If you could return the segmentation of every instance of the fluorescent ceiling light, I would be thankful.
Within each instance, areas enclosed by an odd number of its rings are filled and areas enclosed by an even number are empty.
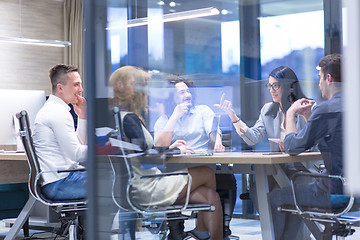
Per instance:
[[[164,1],[160,0],[162,1],[157,2],[158,5],[163,6],[165,4]]]
[[[36,45],[41,46],[45,46],[60,47],[71,46],[71,43],[66,41],[52,40],[35,39],[27,38],[23,38],[22,31],[22,7],[21,0],[19,0],[19,29],[20,31],[18,36],[21,36],[19,37],[0,37],[0,42],[12,43],[21,44]]]
[[[52,40],[33,39],[28,38],[24,38],[6,37],[0,37],[0,42],[14,43],[21,44],[25,44],[43,46],[47,46],[60,47],[71,46],[71,43],[66,41]]]
[[[214,7],[208,7],[210,8],[206,8],[179,12],[166,14],[162,15],[162,19],[152,19],[150,18],[151,23],[157,22],[161,23],[166,22],[178,21],[188,19],[217,15],[220,13],[218,9]],[[150,20],[146,17],[142,18],[140,18],[128,20],[126,24],[118,26],[110,27],[106,28],[106,30],[111,30],[124,28],[129,27],[148,25],[149,21]]]

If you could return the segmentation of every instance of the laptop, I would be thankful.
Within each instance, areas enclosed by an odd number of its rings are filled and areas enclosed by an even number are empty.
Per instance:
[[[181,154],[173,155],[176,156],[185,156],[189,155],[194,156],[209,156],[213,155],[215,146],[216,138],[218,131],[217,132],[219,125],[219,120],[218,116],[214,116],[213,119],[211,130],[209,136],[208,149],[206,150],[195,150],[195,153],[191,154],[192,153]]]

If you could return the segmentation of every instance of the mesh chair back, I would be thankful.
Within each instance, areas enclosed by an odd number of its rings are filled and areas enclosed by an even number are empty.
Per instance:
[[[110,156],[110,161],[112,165],[114,173],[114,178],[113,194],[115,202],[122,208],[129,210],[138,210],[142,207],[136,203],[133,198],[132,190],[133,190],[131,182],[134,175],[131,163],[131,159],[127,157],[128,152],[122,148],[120,150],[120,155],[114,156]],[[114,107],[113,112],[115,127],[118,134],[117,137],[120,140],[124,140],[125,136],[122,123],[121,112],[118,107]]]
[[[187,219],[189,216],[182,215],[182,211],[194,212],[203,211],[214,211],[215,207],[210,204],[188,204],[188,197],[186,203],[181,205],[159,206],[143,206],[139,204],[133,193],[134,186],[133,180],[135,175],[133,172],[132,164],[133,162],[132,157],[137,157],[133,154],[129,154],[125,149],[121,148],[119,153],[122,155],[110,156],[109,157],[113,168],[115,180],[113,187],[113,195],[114,201],[119,207],[145,214],[149,213],[154,214],[165,214],[165,219],[169,220],[172,219]],[[113,112],[116,129],[118,139],[126,139],[123,128],[122,121],[121,112],[118,107],[114,107]],[[179,173],[167,173],[144,176],[138,176],[136,177],[146,178],[161,177],[173,175],[188,175],[187,171],[183,173],[177,172]],[[191,183],[188,184],[188,191],[190,192]],[[174,214],[174,216],[170,217],[166,213]],[[157,158],[160,156],[152,156]]]

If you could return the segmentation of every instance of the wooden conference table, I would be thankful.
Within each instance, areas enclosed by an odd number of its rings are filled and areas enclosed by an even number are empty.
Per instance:
[[[278,183],[280,187],[285,187],[290,186],[290,180],[283,171],[279,164],[285,163],[321,160],[321,154],[318,152],[308,152],[300,154],[296,156],[290,156],[289,154],[275,153],[247,152],[227,152],[223,153],[216,153],[211,156],[197,156],[191,155],[171,157],[167,162],[169,164],[203,165],[216,165],[222,172],[235,173],[244,173],[255,174],[256,188],[259,209],[262,237],[263,240],[273,240],[274,238],[273,224],[271,214],[271,210],[267,195],[268,191],[268,180],[267,176],[272,175]]]
[[[203,165],[208,165],[222,172],[231,173],[254,174],[255,178],[260,218],[262,237],[263,240],[269,240],[274,239],[273,224],[271,214],[271,210],[267,196],[268,190],[268,180],[267,176],[272,175],[278,183],[280,187],[290,186],[290,180],[283,171],[279,164],[295,162],[301,162],[321,160],[321,156],[319,152],[308,152],[300,154],[296,156],[290,156],[289,154],[275,153],[247,152],[225,152],[223,153],[216,153],[211,156],[188,155],[172,157],[166,161],[166,165],[175,166],[181,164],[181,166],[186,165],[190,166]],[[27,182],[29,170],[27,163],[26,158],[24,153],[0,153],[1,168],[0,177],[0,184],[6,183]]]

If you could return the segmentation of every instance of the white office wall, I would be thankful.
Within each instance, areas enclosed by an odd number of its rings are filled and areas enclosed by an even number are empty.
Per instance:
[[[0,42],[0,88],[4,89],[21,89],[44,90],[48,96],[51,90],[48,78],[48,71],[51,66],[58,63],[63,63],[64,59],[64,48],[38,46],[8,43],[4,43]],[[40,39],[63,40],[64,33],[63,8],[63,0],[0,0],[0,37],[20,37]]]

